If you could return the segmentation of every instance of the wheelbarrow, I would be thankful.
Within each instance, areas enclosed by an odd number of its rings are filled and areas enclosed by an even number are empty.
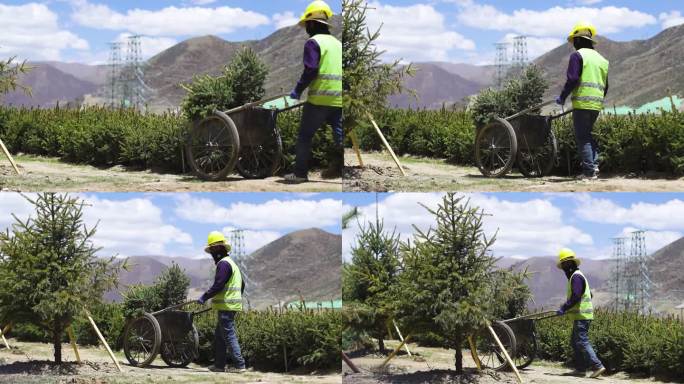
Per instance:
[[[552,129],[552,121],[572,112],[572,108],[557,114],[545,116],[530,113],[554,102],[554,100],[549,100],[504,118],[495,117],[487,124],[477,129],[475,144],[475,155],[477,166],[483,175],[489,177],[501,177],[508,173],[516,164],[519,171],[526,177],[541,177],[550,173],[557,161],[558,151],[556,138]]]
[[[216,181],[224,179],[236,170],[243,177],[249,179],[261,179],[274,175],[282,165],[282,140],[277,124],[277,117],[279,113],[302,106],[303,102],[288,104],[287,95],[279,95],[223,111],[216,110],[209,116],[194,123],[190,130],[185,146],[186,158],[193,171],[199,178],[210,181]],[[268,107],[267,104],[282,98],[285,106],[281,108]]]
[[[150,313],[146,312],[128,321],[124,329],[124,338],[123,342],[124,354],[131,365],[137,367],[145,367],[151,364],[159,353],[164,362],[171,367],[184,367],[197,358],[199,345],[198,332],[193,323],[193,317],[212,310],[211,308],[195,311],[184,311],[179,309],[197,301],[190,301]]]

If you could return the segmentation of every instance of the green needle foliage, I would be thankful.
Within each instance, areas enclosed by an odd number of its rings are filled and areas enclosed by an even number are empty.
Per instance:
[[[61,344],[64,331],[76,317],[83,315],[83,309],[101,304],[103,293],[116,286],[119,271],[126,263],[115,263],[113,258],[100,258],[95,255],[100,250],[91,243],[96,230],[87,228],[83,220],[84,202],[78,198],[52,193],[43,193],[32,199],[26,198],[35,207],[35,216],[24,221],[15,216],[15,224],[0,236],[0,323],[28,323],[49,329],[54,349],[54,362],[61,363]]]
[[[30,88],[25,87],[18,83],[18,79],[20,75],[28,72],[32,68],[26,65],[26,61],[19,63],[15,63],[15,58],[10,58],[5,61],[0,60],[0,96],[10,91],[15,91],[18,87],[30,96],[31,92]]]
[[[398,282],[400,270],[399,249],[400,243],[398,234],[385,232],[382,221],[378,220],[374,223],[360,226],[360,231],[351,252],[352,256],[351,264],[343,265],[343,298],[348,324],[353,330],[366,330],[372,337],[377,338],[380,351],[385,352],[384,339],[394,312],[392,308],[394,295],[393,288]]]
[[[171,266],[165,269],[156,279],[153,285],[150,286],[139,284],[131,286],[125,294],[123,303],[124,313],[128,318],[138,314],[142,311],[153,312],[186,302],[191,280],[179,265],[173,262]]]
[[[402,252],[405,271],[401,274],[399,291],[405,293],[398,296],[399,314],[409,330],[433,331],[443,337],[444,347],[455,349],[455,365],[457,373],[463,373],[462,348],[468,336],[482,328],[489,317],[491,302],[491,284],[495,259],[489,251],[496,237],[488,238],[483,231],[483,215],[479,208],[453,193],[448,193],[443,198],[441,203],[436,210],[425,208],[435,217],[436,226],[424,232],[415,227],[414,242],[405,244]]]
[[[209,75],[197,75],[190,84],[180,84],[187,92],[181,106],[184,115],[191,120],[200,119],[210,114],[215,110],[226,110],[262,99],[265,93],[264,84],[268,71],[267,66],[263,63],[252,49],[244,46],[224,69],[222,75],[216,77]]]
[[[413,74],[412,66],[401,66],[399,60],[389,63],[382,63],[381,56],[384,52],[377,49],[375,44],[380,35],[380,29],[372,32],[367,28],[366,17],[367,12],[371,10],[365,0],[342,0],[343,29],[342,35],[343,49],[343,105],[345,116],[345,129],[348,131],[354,128],[360,121],[367,120],[366,113],[374,114],[385,108],[387,97],[403,90],[402,81],[405,76]]]

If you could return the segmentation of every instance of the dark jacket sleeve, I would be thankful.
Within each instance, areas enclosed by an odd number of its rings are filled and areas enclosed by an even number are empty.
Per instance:
[[[304,70],[294,90],[299,94],[301,94],[317,76],[319,71],[321,52],[318,44],[314,39],[310,39],[305,43],[303,58]]]
[[[217,266],[214,283],[202,296],[202,299],[205,301],[213,297],[224,288],[226,284],[230,278],[232,274],[232,268],[229,262],[219,262]]]
[[[570,57],[567,71],[566,76],[567,77],[566,82],[560,96],[562,102],[565,102],[566,99],[570,94],[579,84],[581,76],[583,64],[582,58],[579,52],[574,52]]]
[[[584,279],[581,274],[577,274],[572,277],[571,284],[571,297],[561,306],[561,310],[565,312],[580,302],[585,288],[586,283]]]

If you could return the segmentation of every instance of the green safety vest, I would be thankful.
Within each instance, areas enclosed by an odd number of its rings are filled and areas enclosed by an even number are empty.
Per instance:
[[[343,74],[342,63],[342,46],[341,42],[331,35],[323,34],[317,34],[311,38],[316,41],[319,46],[321,55],[319,65],[319,71],[317,76],[309,87],[307,101],[312,104],[323,106],[342,107],[342,78]]]
[[[567,288],[567,299],[571,298],[572,292],[571,283],[572,277],[576,274],[581,275],[585,281],[585,289],[582,295],[580,302],[565,312],[573,321],[578,320],[593,320],[593,307],[589,285],[588,281],[581,271],[576,270],[568,281]]]
[[[573,90],[571,100],[574,109],[591,110],[596,110],[601,111],[603,107],[604,96],[607,79],[609,63],[605,58],[596,51],[592,49],[582,48],[577,51],[582,56],[583,65],[580,80],[580,84]]]
[[[232,274],[224,288],[212,298],[212,307],[214,310],[227,311],[242,311],[242,297],[241,293],[242,285],[242,278],[241,273],[236,263],[228,256],[219,261],[219,263],[224,261],[230,263],[232,270]]]

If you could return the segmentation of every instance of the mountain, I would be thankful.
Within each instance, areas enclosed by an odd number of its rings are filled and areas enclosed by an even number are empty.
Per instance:
[[[268,96],[289,92],[295,85],[302,71],[302,55],[304,44],[308,37],[304,29],[297,26],[290,26],[278,30],[263,39],[238,42],[230,42],[215,36],[206,36],[191,38],[175,45],[159,53],[147,61],[144,70],[146,84],[154,90],[149,94],[148,104],[152,110],[161,110],[178,107],[186,92],[178,84],[192,81],[194,76],[204,74],[219,75],[240,47],[251,47],[270,70],[264,87]],[[19,92],[10,93],[0,101],[5,104],[50,107],[58,101],[63,102],[76,100],[84,97],[97,103],[105,102],[106,98],[98,97],[105,95],[108,78],[108,67],[104,65],[91,65],[57,62],[31,63],[37,67],[21,78],[21,83],[33,88],[33,98],[28,97]],[[342,24],[340,16],[332,19],[332,32],[341,39]]]
[[[671,312],[674,306],[681,303],[684,297],[684,238],[680,238],[655,252],[651,255],[647,263],[652,284],[652,305],[658,310]],[[526,268],[530,275],[528,283],[533,295],[533,302],[528,305],[530,309],[554,309],[564,302],[566,295],[566,288],[567,280],[562,272],[555,265],[556,257],[533,257],[513,264],[509,267],[519,272]],[[595,260],[583,259],[580,267],[587,278],[594,293],[594,303],[599,306],[610,305],[614,299],[614,294],[611,287],[612,272],[616,262],[611,259]],[[497,264],[505,269],[511,258],[505,258]]]
[[[610,61],[609,76],[609,90],[606,102],[606,106],[619,105],[637,106],[662,98],[671,94],[684,94],[684,24],[664,30],[650,39],[625,42],[613,41],[599,36],[596,49]],[[559,94],[565,81],[565,74],[570,54],[575,50],[568,44],[564,44],[537,58],[534,62],[543,68],[551,85],[546,96],[551,97]]]
[[[613,41],[599,36],[597,50],[610,61],[609,80],[609,92],[606,101],[606,106],[619,105],[639,106],[672,94],[684,95],[684,24],[666,29],[650,39],[624,42]],[[413,63],[419,70],[414,78],[407,78],[404,83],[407,88],[414,89],[419,97],[417,102],[407,94],[396,96],[390,99],[390,105],[401,107],[416,106],[430,108],[440,108],[443,102],[449,104],[461,101],[462,97],[478,93],[482,89],[492,85],[496,69],[493,65],[479,66],[459,63],[431,62]],[[564,84],[569,57],[574,50],[569,44],[564,44],[533,60],[545,71],[545,78],[549,81],[550,87],[545,97],[551,99],[559,94]]]
[[[442,65],[427,63],[420,63],[415,65],[416,69],[415,75],[407,78],[404,82],[404,87],[415,92],[417,98],[407,92],[397,95],[390,96],[389,104],[400,108],[422,108],[435,109],[439,108],[444,104],[449,105],[459,103],[466,97],[478,93],[483,86],[482,84],[467,79],[457,74],[444,69]]]
[[[268,244],[242,259],[236,261],[240,267],[246,282],[245,296],[252,307],[261,308],[302,298],[313,301],[339,299],[341,295],[341,236],[328,233],[319,229],[308,229],[288,234]],[[136,284],[152,284],[159,275],[173,263],[178,264],[191,279],[189,298],[197,298],[212,285],[215,266],[209,255],[203,258],[197,259],[182,257],[150,256],[137,256],[128,258],[129,269],[120,273],[120,290],[110,292],[105,296],[108,301],[121,301],[121,292],[125,292],[126,287]]]
[[[32,68],[28,73],[21,75],[19,80],[20,84],[31,88],[32,96],[28,96],[21,90],[17,90],[0,97],[1,104],[10,105],[19,105],[41,107],[46,107],[53,106],[59,102],[63,104],[80,98],[89,93],[93,93],[98,89],[98,85],[82,78],[78,78],[71,74],[63,71],[51,64],[47,63],[28,63]]]

